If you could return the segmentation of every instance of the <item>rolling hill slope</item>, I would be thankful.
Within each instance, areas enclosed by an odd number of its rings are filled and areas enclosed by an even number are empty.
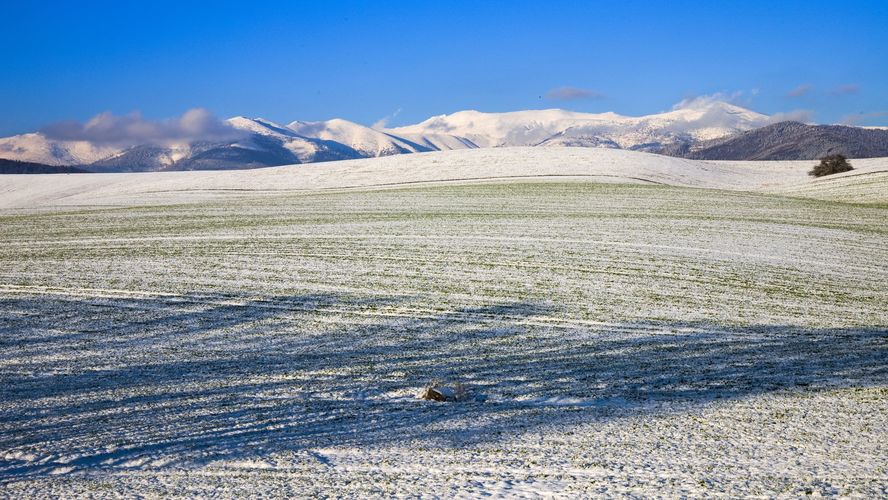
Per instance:
[[[509,179],[571,179],[595,182],[635,183],[779,193],[785,190],[810,193],[817,198],[862,202],[888,202],[888,189],[882,176],[888,169],[888,158],[854,160],[854,171],[818,179],[808,177],[812,162],[714,162],[691,160],[623,150],[586,148],[541,148],[526,147],[460,150],[303,165],[286,166],[246,171],[164,172],[51,177],[19,176],[0,176],[0,209],[45,207],[55,205],[121,205],[156,203],[178,203],[210,198],[246,196],[251,193],[279,193],[362,188],[381,188],[433,183],[471,183]],[[875,187],[848,199],[829,189],[809,189],[805,186],[837,186],[836,181],[845,178],[852,184],[865,181],[877,183]]]

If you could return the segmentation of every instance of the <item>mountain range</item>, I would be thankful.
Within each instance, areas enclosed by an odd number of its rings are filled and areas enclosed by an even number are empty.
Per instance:
[[[233,117],[222,125],[232,132],[226,139],[204,140],[172,140],[125,145],[84,140],[54,139],[40,131],[0,139],[0,159],[54,166],[73,166],[93,172],[118,172],[176,170],[235,169],[372,157],[456,149],[523,146],[544,147],[598,147],[634,150],[700,159],[813,159],[832,152],[841,152],[852,157],[888,156],[888,130],[875,130],[852,127],[807,125],[795,122],[774,123],[774,118],[729,103],[714,101],[692,101],[667,112],[633,118],[613,113],[582,113],[556,109],[495,113],[465,111],[432,117],[418,124],[387,129],[373,128],[341,119],[314,122],[296,121],[284,125],[260,118]]]

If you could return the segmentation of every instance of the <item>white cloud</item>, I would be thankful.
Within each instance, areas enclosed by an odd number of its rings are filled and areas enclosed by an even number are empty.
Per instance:
[[[381,129],[385,129],[390,121],[399,115],[403,108],[399,108],[392,113],[378,120],[371,125],[371,128],[378,130]]]
[[[796,98],[804,96],[810,94],[813,89],[812,85],[806,84],[801,84],[796,87],[792,90],[787,93],[786,96],[788,98]]]
[[[124,115],[115,115],[110,112],[100,113],[84,123],[73,121],[59,122],[45,127],[40,131],[48,138],[58,140],[87,141],[96,144],[124,146],[143,144],[166,144],[182,142],[233,140],[242,137],[245,133],[232,127],[225,122],[220,120],[204,109],[195,108],[187,111],[180,117],[162,120],[148,120],[143,118],[140,113],[135,112]]]
[[[769,123],[777,123],[787,121],[792,121],[804,123],[813,123],[814,112],[811,110],[798,109],[800,110],[794,110],[787,112],[776,113],[770,116]]]
[[[879,111],[881,112],[863,113],[859,113],[843,116],[839,122],[840,123],[846,125],[850,125],[854,126],[862,124],[864,122],[874,118],[881,118],[888,117],[888,111]]]
[[[605,97],[604,94],[594,90],[575,87],[566,86],[549,90],[546,94],[546,98],[552,100],[576,100],[601,99]]]
[[[840,85],[834,88],[830,93],[835,96],[843,95],[856,94],[858,93],[860,89],[859,85],[855,84],[843,84],[845,85]]]
[[[709,107],[713,104],[720,102],[724,102],[732,104],[738,104],[745,93],[742,91],[736,91],[730,94],[719,92],[707,95],[698,95],[686,97],[674,105],[671,110],[692,109],[704,109]]]

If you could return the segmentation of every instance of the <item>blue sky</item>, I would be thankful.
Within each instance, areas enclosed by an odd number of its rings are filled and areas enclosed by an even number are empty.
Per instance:
[[[84,120],[105,110],[118,114],[140,111],[147,118],[175,117],[190,108],[203,107],[223,118],[236,115],[257,116],[283,122],[341,117],[369,125],[387,116],[389,125],[412,123],[434,115],[466,109],[497,111],[557,107],[590,112],[613,111],[634,116],[667,110],[684,97],[720,93],[740,104],[768,114],[805,109],[815,122],[888,125],[888,1],[722,2],[532,2],[510,1],[386,2],[359,2],[113,2],[10,2],[3,6],[4,28],[0,33],[3,61],[0,83],[0,136],[29,131],[60,120]]]

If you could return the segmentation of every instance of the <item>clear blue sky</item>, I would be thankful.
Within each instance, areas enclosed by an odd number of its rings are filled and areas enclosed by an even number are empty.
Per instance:
[[[49,2],[6,2],[0,44],[3,48],[0,84],[0,136],[29,131],[58,120],[84,120],[104,110],[122,114],[139,109],[147,118],[172,117],[192,107],[205,107],[222,118],[236,115],[259,116],[283,122],[341,117],[368,124],[401,110],[388,124],[396,126],[463,109],[494,111],[557,107],[582,111],[615,111],[633,116],[666,110],[685,96],[720,93],[765,114],[808,109],[816,122],[831,123],[843,120],[876,126],[888,123],[888,1],[596,2],[445,1],[425,2],[379,1],[357,2]],[[584,99],[558,99],[546,94],[561,87],[577,88],[560,93]]]

